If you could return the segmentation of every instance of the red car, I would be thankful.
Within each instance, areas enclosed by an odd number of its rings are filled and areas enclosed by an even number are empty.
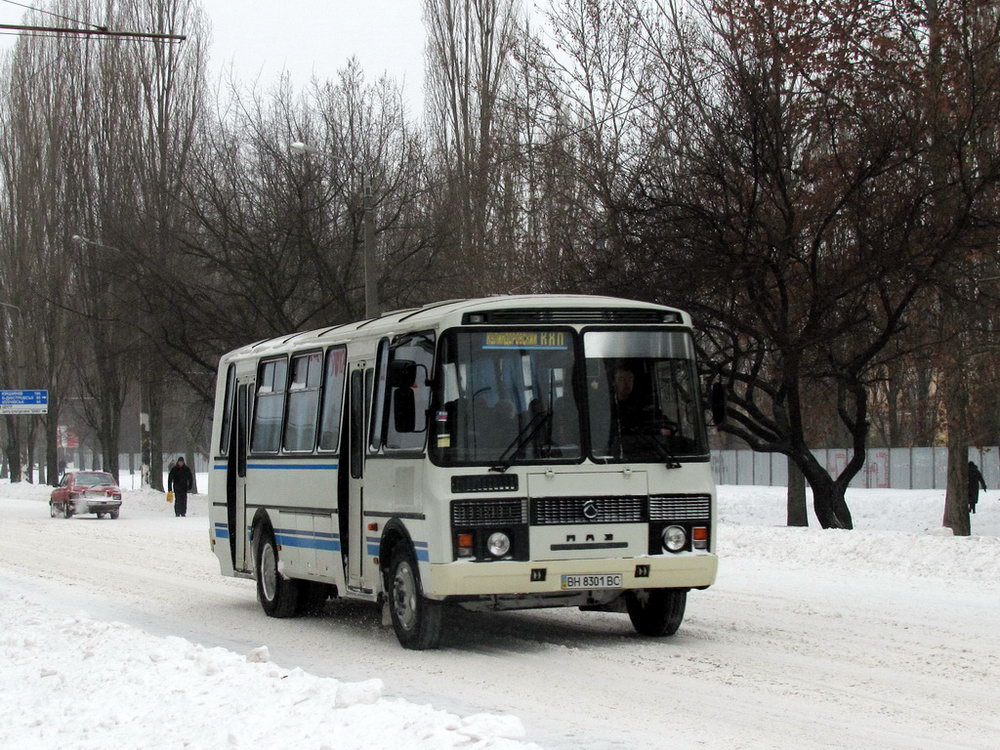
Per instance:
[[[121,501],[121,492],[112,474],[98,471],[77,471],[64,473],[59,485],[50,495],[50,513],[52,517],[63,516],[70,519],[74,514],[87,513],[96,513],[98,518],[103,518],[105,514],[116,520],[119,516]]]

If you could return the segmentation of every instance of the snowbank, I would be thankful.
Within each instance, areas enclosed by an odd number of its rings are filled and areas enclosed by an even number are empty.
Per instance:
[[[351,662],[353,683],[281,667],[270,660],[285,632],[299,638],[305,631],[285,622],[272,643],[241,652],[200,646],[190,640],[157,637],[131,626],[93,619],[30,589],[0,594],[0,747],[50,748],[276,746],[333,747],[526,747],[522,716],[536,737],[547,716],[548,676],[583,674],[573,644],[597,654],[598,669],[611,670],[593,683],[594,700],[632,705],[635,684],[662,674],[670,690],[649,688],[651,701],[674,691],[711,706],[717,690],[738,690],[724,673],[722,686],[709,680],[719,663],[732,663],[750,687],[741,699],[718,704],[713,715],[719,747],[797,746],[791,742],[752,742],[774,718],[757,712],[760,684],[786,697],[773,710],[789,721],[789,737],[797,737],[794,717],[804,712],[797,700],[816,691],[815,665],[834,675],[819,702],[828,701],[832,718],[863,710],[899,748],[928,729],[914,724],[944,689],[954,705],[969,706],[964,680],[993,681],[997,653],[988,623],[995,622],[1000,581],[1000,492],[982,493],[971,537],[955,538],[940,525],[945,493],[932,490],[850,490],[855,531],[823,531],[812,516],[810,528],[785,528],[785,492],[782,488],[725,486],[719,487],[719,582],[705,596],[693,597],[683,635],[669,644],[634,645],[605,614],[587,625],[572,611],[505,619],[523,625],[551,647],[508,654],[508,636],[479,622],[476,640],[494,644],[480,656],[476,646],[422,656],[412,665],[389,638],[381,658]],[[149,577],[124,581],[123,593],[148,584],[163,590],[164,606],[180,609],[177,599],[221,579],[205,545],[206,495],[191,496],[188,519],[175,519],[161,492],[125,489],[120,521],[49,520],[46,506],[51,488],[0,481],[0,509],[27,562],[8,555],[8,564],[20,575],[45,556],[30,551],[58,541],[71,552],[102,550],[105,538],[117,540],[115,565],[148,568]],[[452,713],[382,695],[382,681],[400,677],[385,666],[386,658],[418,675],[400,695],[425,695],[439,705],[449,683],[476,690],[480,674],[539,673],[536,681],[527,680],[526,703],[488,694],[466,709],[451,704]],[[853,644],[860,637],[836,619],[834,631],[824,630],[824,612],[851,611],[866,639],[855,663],[845,657],[853,646],[827,647],[831,637]],[[887,695],[902,694],[914,712],[883,717],[865,685],[874,678]],[[548,741],[587,744],[556,715]],[[663,730],[641,724],[631,746],[648,746]],[[685,684],[679,655],[687,649],[687,659],[698,662],[697,679]],[[955,652],[940,653],[941,670],[924,675],[927,660],[953,639]],[[190,639],[217,643],[209,627],[207,637],[187,630]],[[68,576],[65,581],[84,589],[91,578]],[[873,678],[867,666],[871,658],[886,666]],[[782,633],[777,655],[768,651],[774,632]],[[587,696],[577,695],[563,711],[577,710]],[[191,578],[176,582],[172,570],[188,569]],[[258,617],[244,586],[237,593]],[[339,676],[344,665],[334,665],[324,673]],[[817,662],[817,650],[833,654]]]
[[[0,661],[4,687],[0,694],[0,747],[43,748],[204,748],[270,746],[314,748],[456,747],[483,748],[522,748],[537,747],[517,740],[525,734],[519,718],[487,714],[462,717],[402,700],[383,697],[381,679],[352,683],[313,676],[299,669],[285,670],[268,661],[266,646],[242,655],[219,648],[206,648],[177,637],[157,638],[123,624],[96,621],[82,614],[67,619],[22,596],[0,593]]]
[[[972,516],[973,537],[952,537],[950,530],[941,526],[944,504],[944,490],[850,490],[847,498],[856,528],[851,531],[821,530],[810,508],[810,528],[786,528],[785,488],[742,486],[719,486],[719,550],[723,559],[763,560],[781,563],[789,568],[835,570],[864,575],[874,572],[903,579],[926,578],[959,582],[964,581],[983,588],[1000,589],[1000,491],[981,493],[976,515]]]

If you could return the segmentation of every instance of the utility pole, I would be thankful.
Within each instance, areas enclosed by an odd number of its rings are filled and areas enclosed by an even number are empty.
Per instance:
[[[365,292],[365,318],[372,318],[380,315],[376,291],[375,254],[375,230],[374,209],[371,186],[366,184],[363,195],[364,227],[364,270]]]

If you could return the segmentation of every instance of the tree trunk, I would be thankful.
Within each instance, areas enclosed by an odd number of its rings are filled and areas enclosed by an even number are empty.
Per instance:
[[[787,512],[787,525],[791,527],[808,527],[808,515],[805,489],[806,485],[805,476],[799,468],[793,461],[789,460],[788,465]]]
[[[949,367],[942,373],[942,386],[947,417],[948,471],[943,525],[951,529],[955,536],[969,536],[971,532],[970,516],[968,502],[968,412],[969,394],[965,368],[957,362],[951,362]]]
[[[813,510],[822,529],[853,529],[852,518],[844,496],[851,477],[844,474],[836,482],[830,475],[826,468],[820,465],[811,453],[799,457],[798,467],[804,475],[813,493]]]
[[[8,467],[10,484],[16,483],[21,481],[21,472],[20,449],[17,430],[17,417],[9,415],[6,418],[6,423],[7,441],[4,447],[4,452]]]
[[[140,445],[141,476],[140,487],[144,489],[151,487],[151,465],[150,410],[150,386],[147,372],[143,376],[140,383],[139,405]]]
[[[163,478],[163,454],[162,445],[163,423],[163,407],[162,403],[163,387],[162,381],[158,378],[154,378],[149,384],[149,433],[150,455],[150,488],[160,491],[164,491]]]
[[[59,409],[53,409],[52,403],[50,402],[49,412],[46,419],[45,439],[46,449],[46,467],[48,483],[53,486],[57,485],[59,481],[58,450],[58,427]]]

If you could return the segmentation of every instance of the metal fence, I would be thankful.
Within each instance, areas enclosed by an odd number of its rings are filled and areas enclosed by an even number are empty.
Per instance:
[[[850,487],[865,488],[922,489],[945,489],[947,482],[948,449],[943,447],[918,447],[914,448],[874,448],[867,451],[865,464],[851,483]],[[780,454],[759,453],[747,450],[723,450],[712,452],[712,465],[715,481],[720,484],[787,486],[788,464],[787,458]],[[996,446],[969,449],[969,459],[978,465],[989,488],[1000,488],[1000,449]],[[813,455],[833,475],[839,474],[845,467],[851,454],[848,449],[830,448],[813,450]]]

